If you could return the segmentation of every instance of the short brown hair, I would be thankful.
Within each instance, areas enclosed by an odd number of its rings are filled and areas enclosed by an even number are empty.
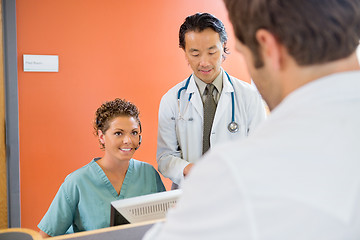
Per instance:
[[[237,39],[250,48],[254,56],[254,65],[258,68],[264,65],[259,52],[259,44],[256,39],[256,32],[260,29],[264,29],[272,33],[280,43],[284,45],[289,53],[295,60],[301,66],[325,63],[350,56],[356,49],[359,44],[360,34],[360,0],[247,0],[224,0]]]
[[[116,99],[112,101],[108,101],[104,103],[99,107],[95,113],[94,127],[95,133],[98,137],[98,130],[101,130],[104,135],[107,130],[108,130],[110,121],[116,117],[121,116],[125,116],[132,117],[138,122],[140,130],[140,134],[141,132],[141,123],[139,117],[140,112],[139,111],[137,107],[132,103],[123,99],[116,98]],[[103,148],[105,146],[100,142]]]

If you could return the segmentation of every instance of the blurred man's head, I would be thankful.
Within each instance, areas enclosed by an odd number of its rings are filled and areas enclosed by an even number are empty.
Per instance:
[[[305,1],[291,0],[224,0],[229,13],[229,17],[232,23],[237,40],[237,48],[246,58],[250,73],[264,98],[268,103],[270,108],[274,108],[285,95],[281,93],[288,83],[280,82],[278,73],[287,71],[289,66],[305,67],[322,65],[346,58],[354,54],[360,38],[360,0],[309,0]],[[290,84],[291,79],[287,79]]]
[[[309,65],[325,63],[347,57],[354,52],[359,43],[360,35],[360,0],[309,0],[305,1],[291,0],[224,0],[229,12],[229,16],[234,28],[235,35],[240,42],[249,47],[254,55],[254,63],[255,67],[261,67],[263,63],[258,51],[259,44],[256,38],[256,32],[260,29],[265,29],[274,35],[280,43],[284,45],[289,53],[299,65]]]

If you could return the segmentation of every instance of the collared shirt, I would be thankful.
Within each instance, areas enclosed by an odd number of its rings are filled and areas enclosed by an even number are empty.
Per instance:
[[[110,226],[110,203],[116,200],[154,193],[166,190],[157,171],[150,164],[132,159],[130,159],[129,166],[121,188],[120,194],[118,194],[102,169],[96,162],[99,158],[95,158],[90,163],[68,175],[60,188],[47,212],[41,221],[38,226],[41,230],[51,236],[61,235],[67,233],[91,230],[102,228]]]
[[[223,70],[222,68],[219,74],[212,83],[215,86],[214,89],[213,93],[214,99],[216,103],[217,104],[220,98],[223,86]],[[201,80],[194,74],[193,74],[195,82],[198,88],[203,102],[204,102],[205,98],[204,97],[204,93],[207,83],[206,83]]]

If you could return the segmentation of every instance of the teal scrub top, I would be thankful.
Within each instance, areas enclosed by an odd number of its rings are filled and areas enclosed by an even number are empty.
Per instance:
[[[38,226],[42,231],[51,236],[66,234],[68,229],[73,229],[73,232],[77,232],[102,228],[110,226],[110,202],[117,200],[154,193],[161,192],[166,190],[158,173],[151,164],[131,159],[130,158],[129,166],[122,185],[119,196],[102,169],[96,162],[99,158],[95,158],[90,163],[68,175],[58,191],[46,214],[41,221]]]

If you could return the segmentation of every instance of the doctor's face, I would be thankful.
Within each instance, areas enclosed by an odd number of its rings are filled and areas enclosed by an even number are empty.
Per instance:
[[[219,34],[211,29],[212,28],[208,28],[200,32],[190,31],[185,34],[185,56],[195,75],[205,83],[212,83],[219,74],[221,69],[221,64],[223,60],[224,49],[224,44],[221,43]]]

